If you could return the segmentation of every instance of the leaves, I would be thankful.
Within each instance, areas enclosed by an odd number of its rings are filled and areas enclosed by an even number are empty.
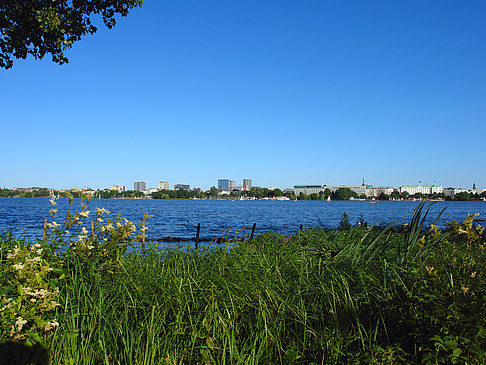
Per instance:
[[[0,67],[8,69],[13,66],[13,58],[24,59],[30,54],[37,59],[41,59],[47,54],[51,54],[53,62],[60,64],[68,63],[68,59],[64,54],[65,50],[71,47],[74,42],[79,41],[83,35],[96,33],[97,29],[92,23],[93,15],[101,14],[104,24],[110,29],[116,24],[115,15],[126,16],[132,8],[141,6],[144,0],[29,0],[25,1],[9,0],[3,0],[0,4]]]

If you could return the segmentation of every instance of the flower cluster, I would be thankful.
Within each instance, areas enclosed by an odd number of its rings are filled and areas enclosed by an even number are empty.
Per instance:
[[[0,318],[3,325],[0,337],[9,337],[15,340],[22,340],[31,338],[37,339],[40,333],[52,330],[59,325],[53,318],[55,309],[59,304],[57,300],[59,293],[59,289],[50,283],[49,277],[54,270],[43,257],[44,249],[38,242],[29,246],[20,244],[7,251],[6,260],[2,263],[5,269],[4,273],[8,278],[8,284],[0,297]]]

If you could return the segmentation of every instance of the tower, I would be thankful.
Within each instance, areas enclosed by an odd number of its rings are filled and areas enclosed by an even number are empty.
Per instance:
[[[474,190],[476,190],[476,186],[474,181],[472,188]]]

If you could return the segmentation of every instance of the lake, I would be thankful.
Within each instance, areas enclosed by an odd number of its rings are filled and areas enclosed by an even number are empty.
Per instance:
[[[148,221],[147,236],[152,239],[162,238],[168,236],[189,239],[195,237],[197,223],[201,224],[200,238],[212,239],[223,236],[231,228],[230,236],[237,232],[241,236],[250,233],[252,225],[256,222],[256,235],[268,231],[273,231],[285,234],[292,234],[298,231],[300,224],[304,227],[321,226],[329,228],[337,227],[344,212],[348,215],[350,223],[355,224],[362,219],[370,225],[379,222],[383,224],[397,220],[401,223],[407,223],[418,201],[378,201],[374,203],[367,201],[243,201],[217,200],[163,200],[141,199],[93,199],[90,204],[89,210],[94,214],[97,208],[105,208],[110,211],[109,217],[114,218],[118,214],[136,223],[146,213],[154,216]],[[66,199],[58,199],[56,206],[59,210],[59,216],[53,219],[49,215],[50,204],[48,199],[38,198],[0,198],[0,230],[11,230],[16,234],[25,234],[32,238],[42,237],[43,225],[44,220],[62,222],[68,206]],[[440,225],[452,220],[462,221],[469,213],[480,213],[479,219],[486,218],[486,202],[462,202],[448,201],[435,203],[432,208],[427,223],[432,223],[442,209],[446,208],[444,215],[439,221]],[[76,199],[72,208],[79,208],[80,200]]]

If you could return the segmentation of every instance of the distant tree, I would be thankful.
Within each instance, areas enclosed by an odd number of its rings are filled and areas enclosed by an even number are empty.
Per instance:
[[[283,196],[283,193],[281,189],[277,188],[273,190],[273,193],[275,197],[279,197]]]
[[[406,200],[407,199],[411,196],[410,195],[407,191],[405,191],[401,193],[401,197]]]
[[[12,58],[25,59],[29,53],[37,59],[42,59],[46,54],[50,54],[54,63],[63,64],[69,62],[63,51],[72,47],[73,43],[81,39],[83,35],[96,33],[97,29],[92,22],[95,15],[100,14],[105,25],[110,29],[116,24],[115,15],[126,16],[132,8],[142,5],[143,0],[26,0],[22,1],[16,0],[1,0],[0,5],[0,66],[7,69],[12,67],[13,63]]]
[[[424,194],[420,193],[416,193],[412,196],[416,199],[422,199],[426,196]]]
[[[209,191],[209,195],[214,198],[218,196],[219,192],[219,190],[214,186],[212,186]]]
[[[326,200],[329,196],[331,196],[332,193],[330,189],[328,188],[327,187],[324,191],[324,196]]]
[[[454,200],[461,201],[468,201],[470,200],[470,196],[469,193],[465,192],[461,192],[456,194],[455,193]]]
[[[319,200],[319,194],[315,193],[311,193],[313,194],[310,194],[310,199],[313,200]]]
[[[395,199],[399,199],[400,197],[400,193],[398,191],[394,190],[390,195],[390,198]]]
[[[330,195],[335,200],[349,200],[351,197],[356,198],[358,197],[357,193],[348,188],[340,188]]]
[[[378,196],[378,200],[389,200],[390,198],[387,194],[383,193],[382,193]]]

